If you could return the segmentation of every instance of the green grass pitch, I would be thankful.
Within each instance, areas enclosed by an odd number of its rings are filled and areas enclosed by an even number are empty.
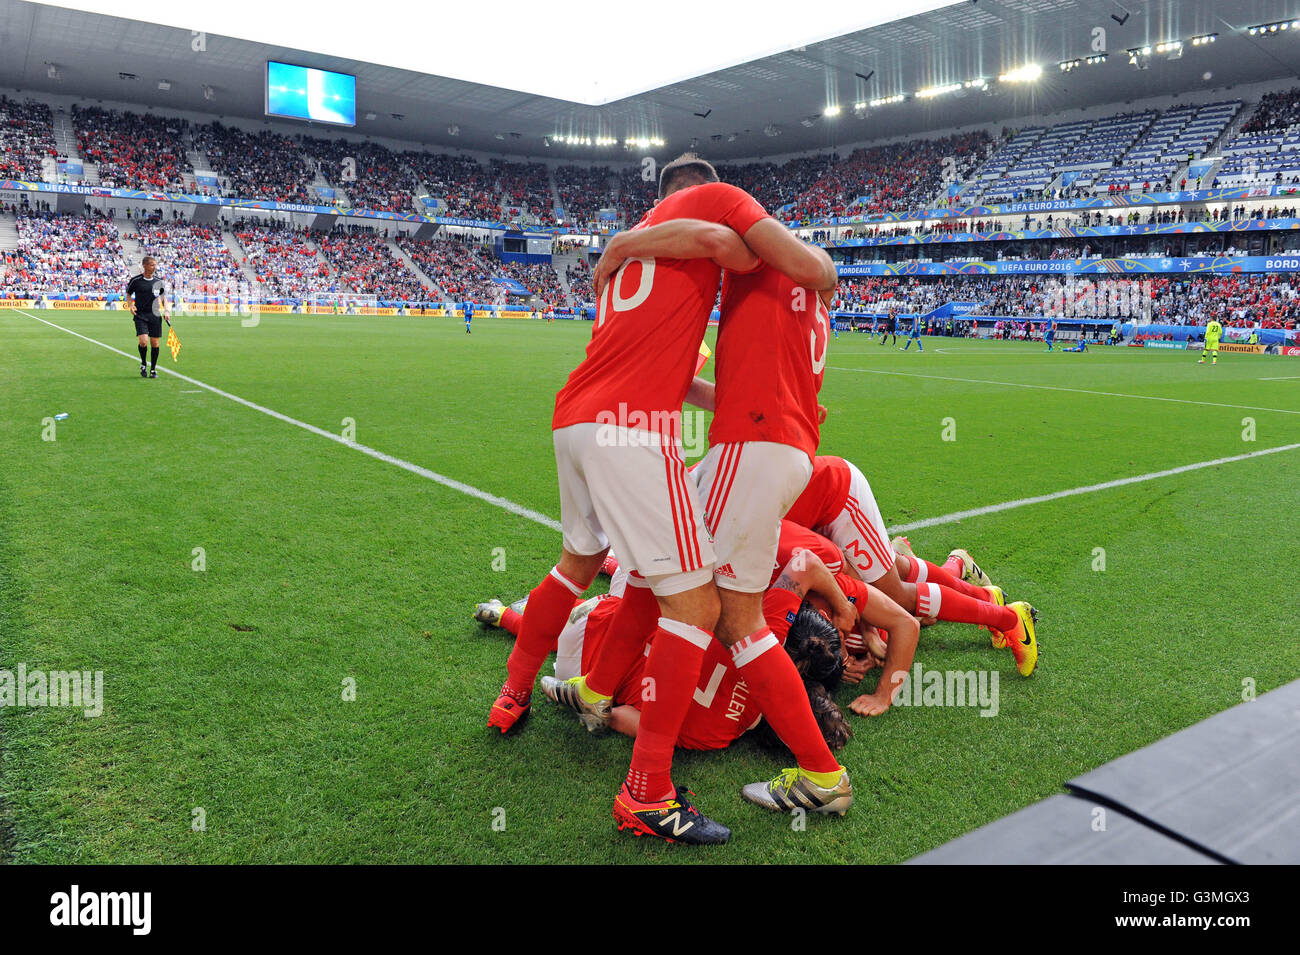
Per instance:
[[[1300,452],[1292,450],[913,530],[916,552],[940,563],[951,547],[966,546],[1008,592],[1040,608],[1041,668],[1028,680],[975,628],[944,624],[924,631],[918,658],[927,669],[999,671],[1000,711],[991,719],[970,708],[896,708],[876,722],[851,717],[856,735],[840,756],[853,774],[857,803],[846,818],[811,818],[803,829],[741,801],[740,785],[772,775],[789,758],[743,739],[728,752],[678,755],[675,777],[695,789],[701,809],[733,827],[733,843],[706,851],[651,843],[616,832],[609,810],[631,752],[629,739],[593,736],[541,699],[521,734],[502,739],[485,729],[485,713],[502,679],[509,638],[470,622],[476,600],[522,596],[555,561],[559,535],[545,527],[171,376],[143,382],[133,361],[15,311],[0,315],[0,666],[104,671],[104,715],[54,708],[0,708],[0,859],[16,862],[899,862],[1055,792],[1065,780],[1240,702],[1248,680],[1261,693],[1300,676],[1295,578]],[[959,511],[1300,442],[1300,361],[1225,352],[1213,369],[1188,353],[1097,347],[1089,354],[1044,354],[1041,345],[929,339],[922,355],[844,332],[832,342],[822,399],[830,410],[821,446],[864,467],[891,527]],[[248,329],[232,318],[177,318],[181,357],[159,365],[333,433],[354,422],[356,442],[558,518],[549,425],[553,395],[582,354],[591,325],[478,319],[469,337],[458,319],[273,316]],[[134,355],[134,335],[124,314],[55,311],[35,314]],[[44,419],[66,411],[50,442]],[[201,547],[207,570],[191,569]]]

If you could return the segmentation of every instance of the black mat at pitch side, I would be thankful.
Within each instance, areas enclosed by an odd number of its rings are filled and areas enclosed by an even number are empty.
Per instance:
[[[1260,864],[1300,864],[1300,680],[1232,708],[1070,781],[1066,788],[1081,798],[1119,808],[1151,828],[1165,831],[1232,862]]]
[[[1068,863],[1075,864],[1204,864],[1209,863],[1300,864],[1300,679],[1226,711],[1066,783],[1070,794],[1051,797],[910,860],[910,864]],[[1098,807],[1106,810],[1104,831],[1094,825]]]
[[[1132,820],[1117,811],[1100,807],[1105,815],[1097,816],[1098,803],[1069,795],[1055,795],[912,859],[907,864],[931,865],[1000,864],[1156,864],[1179,865],[1215,864],[1215,860]],[[1105,829],[1093,828],[1104,823]]]

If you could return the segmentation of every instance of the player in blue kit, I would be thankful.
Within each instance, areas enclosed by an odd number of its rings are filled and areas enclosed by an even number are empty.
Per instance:
[[[914,340],[917,342],[918,350],[923,352],[923,345],[921,339],[921,321],[919,317],[914,319],[908,335],[908,340],[902,350],[907,351]]]

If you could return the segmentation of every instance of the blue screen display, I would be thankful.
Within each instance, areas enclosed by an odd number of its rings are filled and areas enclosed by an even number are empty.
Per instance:
[[[356,81],[353,75],[339,73],[272,61],[267,61],[266,110],[267,115],[307,120],[338,125],[356,126]]]

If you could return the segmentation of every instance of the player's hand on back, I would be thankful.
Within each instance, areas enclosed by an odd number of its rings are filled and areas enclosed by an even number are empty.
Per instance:
[[[605,287],[613,275],[621,266],[626,259],[619,251],[618,239],[617,235],[607,246],[593,272],[593,285],[597,298],[602,296]]]
[[[837,629],[844,631],[854,630],[858,622],[858,615],[856,607],[844,597],[832,606],[832,612],[831,621]]]

